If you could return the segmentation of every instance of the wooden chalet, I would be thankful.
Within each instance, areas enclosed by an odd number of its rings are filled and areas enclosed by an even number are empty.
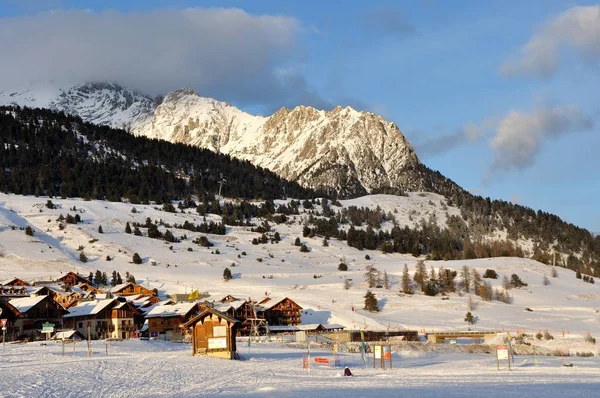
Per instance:
[[[131,282],[128,282],[112,287],[109,291],[111,294],[121,296],[140,295],[150,297],[157,295],[155,290],[152,290]]]
[[[241,322],[237,332],[241,335],[249,335],[252,327],[252,320],[261,319],[265,319],[258,316],[264,316],[264,311],[257,311],[252,301],[234,298],[234,300],[227,300],[211,304],[207,304],[208,306],[228,315],[231,317]],[[231,295],[226,297],[232,297]]]
[[[28,297],[14,298],[4,302],[2,317],[9,320],[7,327],[7,340],[20,340],[25,339],[34,340],[41,337],[42,324],[47,323],[53,323],[57,329],[62,326],[62,317],[67,312],[62,306],[58,304],[47,295],[33,295]]]
[[[180,325],[185,323],[200,313],[201,309],[205,309],[205,307],[198,303],[177,303],[179,304],[165,305],[157,304],[148,311],[145,316],[148,323],[148,330],[149,337],[165,340],[172,340],[182,336],[182,332]]]
[[[88,279],[76,273],[72,272],[69,272],[63,276],[59,278],[58,278],[56,282],[58,282],[66,286],[74,286],[83,283],[89,283]]]
[[[197,315],[181,326],[192,335],[192,351],[193,355],[203,355],[228,359],[237,359],[236,346],[236,335],[240,322],[226,314],[211,308],[205,307],[201,313]]]
[[[71,290],[64,290],[57,286],[46,286],[42,288],[47,290],[49,295],[55,302],[59,304],[65,308],[68,308],[76,304],[84,295],[79,292]]]
[[[0,282],[0,285],[7,286],[31,286],[29,283],[19,278],[15,278],[17,277]]]
[[[78,332],[87,337],[89,332],[91,339],[116,338],[120,338],[125,339],[137,336],[137,327],[134,322],[134,318],[139,312],[133,305],[125,300],[121,300],[113,298],[108,299],[85,301],[80,302],[69,309],[69,313],[64,316],[64,326]]]
[[[301,322],[301,315],[302,307],[289,298],[288,297],[280,298],[274,298],[268,297],[259,302],[257,308],[258,312],[263,312],[262,317],[268,322],[269,326],[282,326],[299,325]]]

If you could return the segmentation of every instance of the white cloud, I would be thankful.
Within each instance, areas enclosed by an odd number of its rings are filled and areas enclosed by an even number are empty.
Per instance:
[[[282,67],[294,62],[296,40],[302,28],[297,20],[288,17],[267,15],[255,16],[238,9],[212,9],[193,8],[184,10],[161,10],[143,13],[123,13],[111,11],[99,13],[77,10],[58,11],[29,16],[0,19],[0,48],[2,55],[0,66],[0,90],[51,80],[66,84],[98,80],[115,82],[153,95],[184,87],[191,87],[202,95],[244,104],[271,107],[304,103],[323,106],[325,102],[307,83],[302,75],[292,73],[283,75],[277,72]]]
[[[537,76],[547,78],[552,77],[560,63],[561,49],[567,47],[573,49],[575,54],[587,61],[596,62],[600,61],[600,5],[572,7],[546,24],[522,47],[519,55],[501,65],[501,71],[508,75],[515,75],[520,74]]]
[[[514,169],[524,169],[532,164],[536,155],[547,141],[566,134],[592,129],[593,124],[592,119],[581,112],[576,105],[558,107],[543,107],[530,114],[513,111],[509,112],[500,122],[491,143],[491,147],[495,154],[495,158],[490,171]]]

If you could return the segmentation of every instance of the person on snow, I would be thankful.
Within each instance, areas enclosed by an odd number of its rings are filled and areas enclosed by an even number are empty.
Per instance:
[[[345,367],[344,370],[344,376],[353,376],[353,375],[349,368],[347,367]]]

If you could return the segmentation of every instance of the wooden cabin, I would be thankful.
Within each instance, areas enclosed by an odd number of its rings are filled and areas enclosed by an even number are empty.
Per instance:
[[[56,328],[60,328],[62,324],[62,317],[67,311],[60,305],[54,301],[47,295],[34,295],[32,296],[12,299],[8,301],[8,305],[14,313],[16,318],[12,326],[12,335],[7,334],[7,338],[14,339],[29,339],[33,340],[42,337],[40,332],[43,323],[54,323]]]
[[[87,337],[89,324],[89,334],[92,339],[115,338],[122,338],[124,339],[132,337],[137,328],[134,322],[134,317],[138,314],[138,310],[131,304],[114,298],[99,300],[83,301],[69,309],[69,313],[64,316],[64,321],[65,327],[75,330]]]
[[[214,357],[229,359],[237,359],[236,346],[236,335],[240,322],[228,315],[211,308],[205,307],[202,312],[185,323],[181,327],[189,332],[192,337],[192,351],[193,355],[204,355]]]
[[[130,282],[122,284],[116,285],[108,291],[114,295],[125,296],[136,295],[140,295],[149,297],[156,296],[156,292],[137,284]]]
[[[302,307],[289,298],[287,297],[279,299],[268,297],[260,301],[259,305],[262,309],[264,319],[268,322],[269,326],[282,326],[299,325],[301,322],[301,315]]]
[[[182,331],[180,326],[199,314],[205,307],[197,303],[180,303],[171,305],[155,305],[151,310],[147,312],[145,317],[148,322],[148,329],[149,337],[164,340],[175,340],[179,338],[183,338]]]
[[[73,286],[77,285],[81,283],[89,283],[88,279],[76,273],[72,272],[69,272],[63,276],[55,281],[61,283],[66,286]]]
[[[30,284],[23,280],[15,277],[16,278],[9,279],[2,282],[0,284],[6,286],[30,286]]]

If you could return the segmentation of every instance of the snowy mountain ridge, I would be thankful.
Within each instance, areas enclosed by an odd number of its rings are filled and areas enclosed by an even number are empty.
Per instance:
[[[396,125],[373,113],[357,111],[349,107],[337,107],[328,112],[305,106],[298,106],[293,109],[282,108],[270,117],[251,115],[227,103],[204,97],[189,89],[176,90],[166,95],[160,104],[150,97],[114,84],[106,83],[88,83],[83,85],[60,89],[53,87],[34,88],[15,92],[0,92],[0,105],[11,104],[33,107],[44,107],[79,116],[86,121],[125,129],[137,135],[196,146],[223,153],[271,170],[286,179],[296,181],[306,187],[333,190],[344,196],[377,192],[390,188],[405,190],[425,190],[423,182],[411,171],[420,164],[415,152]]]

